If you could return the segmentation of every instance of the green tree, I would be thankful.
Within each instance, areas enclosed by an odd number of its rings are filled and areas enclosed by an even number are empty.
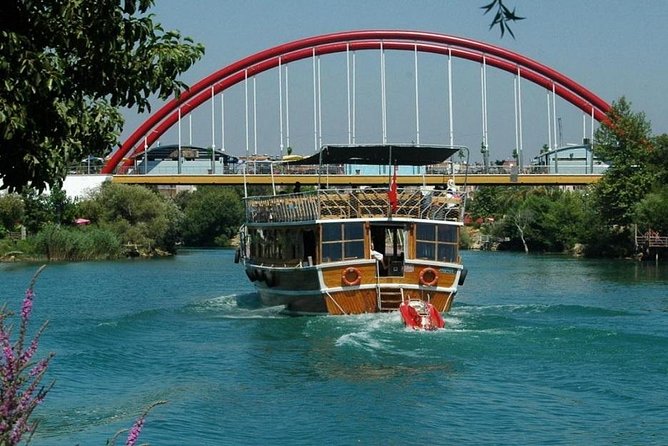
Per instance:
[[[657,180],[657,171],[651,164],[652,157],[656,150],[650,135],[651,131],[650,125],[643,113],[635,113],[631,111],[631,104],[622,97],[618,102],[614,102],[609,113],[610,124],[603,125],[595,132],[595,154],[611,164],[602,178],[595,186],[595,195],[597,199],[597,209],[606,224],[625,226],[632,224],[635,206],[651,189]]]
[[[233,189],[214,186],[200,187],[194,192],[186,196],[183,209],[184,215],[182,226],[182,235],[185,244],[191,246],[229,246],[229,240],[235,236],[243,220],[243,206],[239,194]]]
[[[25,208],[23,201],[18,194],[8,194],[6,195],[0,196],[0,238],[4,231],[12,231],[23,219]]]
[[[646,195],[635,207],[634,212],[634,219],[638,225],[638,229],[642,232],[649,230],[657,231],[662,235],[668,235],[668,185],[664,185]]]
[[[110,230],[118,236],[124,244],[136,245],[142,250],[147,253],[157,249],[175,253],[178,240],[178,229],[182,214],[174,202],[161,196],[157,192],[141,186],[108,183],[104,183],[99,190],[93,193],[90,198],[80,204],[81,212],[95,224],[98,224],[101,228]]]
[[[467,211],[472,215],[474,219],[480,217],[495,217],[503,214],[505,210],[501,200],[502,188],[491,186],[483,186],[476,189],[471,200],[467,202]]]
[[[48,185],[59,185],[66,174],[68,164],[89,154],[100,155],[117,142],[123,122],[118,107],[136,107],[140,113],[149,107],[149,98],[154,94],[166,98],[182,90],[186,85],[175,79],[201,57],[204,51],[202,46],[174,31],[164,31],[148,11],[154,0],[99,0],[91,3],[78,0],[3,0],[0,4],[0,150],[0,179],[8,190],[18,190],[29,184],[41,191]]]
[[[656,171],[656,181],[655,186],[659,187],[662,185],[668,184],[668,134],[663,134],[653,138],[654,148],[650,156],[650,164]]]
[[[49,223],[72,225],[78,213],[78,206],[72,199],[68,198],[64,190],[56,185],[49,193],[39,193],[36,189],[30,188],[24,188],[21,194],[21,198],[24,203],[25,209],[22,224],[26,227],[29,232],[36,233],[45,225]]]

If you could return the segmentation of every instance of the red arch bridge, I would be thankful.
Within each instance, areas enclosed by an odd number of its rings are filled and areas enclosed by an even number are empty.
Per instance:
[[[388,30],[363,30],[334,33],[301,39],[258,52],[210,74],[151,114],[105,162],[101,173],[115,174],[113,181],[162,184],[237,184],[243,180],[228,159],[242,160],[244,166],[294,153],[308,155],[325,144],[360,144],[397,143],[466,145],[483,160],[467,167],[484,175],[468,176],[471,184],[585,184],[599,179],[601,162],[593,157],[591,150],[595,126],[606,120],[609,104],[586,88],[546,65],[507,49],[470,39],[428,32]],[[402,175],[404,183],[439,183],[443,173]],[[317,180],[317,176],[287,174],[279,182],[288,184],[298,179],[305,185]],[[384,171],[377,182],[363,171],[356,182],[371,184],[386,180]],[[276,181],[264,172],[250,181],[258,184]],[[465,160],[461,158],[450,167],[451,176],[464,168]],[[332,177],[332,182],[350,183],[352,171],[343,178]],[[193,146],[205,147],[193,156]],[[560,153],[569,153],[570,158],[560,159]],[[567,148],[581,147],[580,153]]]

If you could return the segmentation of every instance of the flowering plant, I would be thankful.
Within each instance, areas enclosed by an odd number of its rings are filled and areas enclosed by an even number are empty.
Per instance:
[[[151,404],[135,422],[131,428],[122,430],[116,433],[112,438],[107,441],[106,446],[114,446],[117,438],[121,434],[129,431],[125,446],[135,446],[144,424],[145,419],[148,414],[155,406],[166,403],[166,401],[158,401]]]
[[[41,383],[53,354],[49,354],[44,358],[34,361],[33,357],[37,349],[39,338],[47,326],[46,322],[39,328],[26,348],[29,322],[35,295],[33,288],[38,276],[46,266],[41,266],[33,277],[27,290],[21,308],[17,340],[13,344],[11,339],[13,327],[9,319],[13,315],[4,304],[0,309],[0,347],[2,351],[0,359],[0,445],[12,446],[18,444],[27,433],[28,435],[26,442],[29,442],[35,430],[37,423],[29,420],[34,409],[41,403],[54,383],[44,386]]]
[[[45,374],[50,361],[55,354],[50,353],[44,358],[36,361],[32,359],[38,347],[39,338],[46,328],[47,322],[42,324],[26,348],[26,339],[35,296],[34,289],[35,282],[45,266],[41,266],[34,275],[25,294],[20,313],[18,337],[13,344],[11,339],[13,327],[10,320],[13,314],[4,304],[0,309],[0,359],[0,446],[17,446],[23,439],[29,443],[38,424],[29,420],[33,411],[44,399],[54,382],[46,386],[40,384]],[[122,430],[115,434],[113,438],[107,441],[107,446],[113,446],[118,436],[124,432],[129,432],[125,445],[134,446],[141,432],[146,417],[152,408],[167,401],[157,401],[149,406],[129,430]]]

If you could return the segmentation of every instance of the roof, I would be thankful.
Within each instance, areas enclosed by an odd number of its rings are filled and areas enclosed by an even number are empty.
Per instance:
[[[367,165],[430,165],[442,163],[460,150],[460,147],[427,145],[376,144],[376,145],[324,145],[320,152],[308,157],[298,160],[285,162],[291,165],[350,164]]]
[[[164,145],[149,148],[146,152],[147,159],[151,161],[165,159],[178,159],[179,144],[171,144],[169,145]],[[206,148],[187,145],[181,145],[181,156],[187,159],[206,159],[210,160],[212,157],[211,148]],[[237,163],[238,159],[218,149],[214,149],[214,156],[216,160],[223,158],[226,163]],[[144,151],[134,155],[131,158],[136,158],[143,159],[144,155]]]

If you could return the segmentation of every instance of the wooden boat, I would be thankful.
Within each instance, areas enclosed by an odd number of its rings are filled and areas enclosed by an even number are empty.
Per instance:
[[[419,300],[427,302],[439,312],[447,312],[451,306],[459,285],[463,284],[466,272],[461,263],[458,246],[464,208],[463,195],[452,188],[407,187],[399,190],[396,183],[398,165],[438,165],[459,151],[460,147],[380,145],[333,146],[329,145],[313,156],[290,163],[304,165],[366,165],[393,166],[394,174],[388,174],[388,188],[355,187],[329,187],[323,184],[313,190],[245,198],[246,220],[240,231],[240,247],[236,260],[243,264],[247,276],[253,283],[263,303],[270,306],[283,305],[290,311],[304,313],[355,314],[398,310],[403,301]]]

